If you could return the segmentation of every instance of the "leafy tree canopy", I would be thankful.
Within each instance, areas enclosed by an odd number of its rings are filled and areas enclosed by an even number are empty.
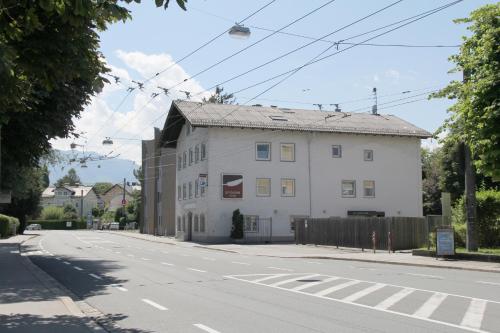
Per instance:
[[[222,87],[217,86],[215,91],[214,94],[207,98],[204,97],[202,101],[205,103],[226,104],[234,104],[235,100],[233,94],[224,93],[224,88]]]
[[[109,182],[98,182],[94,184],[94,192],[98,195],[102,195],[112,187],[113,187],[113,184]]]
[[[80,178],[77,174],[75,168],[70,168],[72,169],[69,169],[67,174],[61,178],[56,182],[56,186],[65,186],[63,185],[75,186],[82,183],[81,182]]]
[[[446,97],[458,101],[449,109],[451,115],[441,130],[448,130],[450,134],[447,138],[456,142],[465,142],[470,146],[475,158],[475,164],[479,172],[492,177],[496,180],[500,180],[500,125],[500,73],[500,12],[500,3],[484,6],[472,12],[468,18],[459,19],[454,22],[469,24],[468,30],[472,33],[470,37],[463,37],[463,41],[459,54],[453,55],[450,59],[456,66],[451,72],[463,72],[466,78],[465,82],[459,81],[453,81],[445,88],[432,96],[436,97]]]

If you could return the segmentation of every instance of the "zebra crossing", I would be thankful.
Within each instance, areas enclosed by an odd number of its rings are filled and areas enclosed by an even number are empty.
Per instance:
[[[321,274],[307,273],[280,274],[250,274],[225,276],[226,278],[262,286],[310,296],[404,316],[427,321],[472,332],[489,333],[500,333],[500,302],[435,291],[382,283]]]

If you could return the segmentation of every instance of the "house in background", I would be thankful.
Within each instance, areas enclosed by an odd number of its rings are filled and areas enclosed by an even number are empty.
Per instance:
[[[52,187],[48,187],[43,191],[41,201],[40,203],[42,207],[52,206],[63,207],[67,204],[69,204],[75,207],[79,216],[85,217],[92,213],[92,208],[98,207],[98,198],[92,186],[76,186],[62,185],[64,186]]]
[[[123,185],[119,184],[115,184],[109,189],[104,193],[99,196],[103,206],[109,208],[107,209],[113,211],[123,206],[122,205],[123,196],[124,192]],[[132,194],[135,188],[126,185],[125,192],[125,199],[128,203],[133,199]]]
[[[302,217],[319,217],[363,215],[420,217],[422,212],[420,140],[432,136],[428,132],[392,115],[297,110],[273,107],[208,104],[175,100],[172,104],[162,132],[155,131],[155,139],[143,146],[143,160],[147,158],[155,162],[143,163],[146,181],[143,189],[144,209],[156,202],[165,202],[175,196],[176,238],[212,242],[224,242],[229,240],[232,223],[231,219],[233,211],[238,209],[245,215],[244,226],[246,236],[258,236],[264,231],[272,234],[274,240],[292,240],[294,236],[294,219]],[[162,148],[166,154],[176,153],[176,161],[172,163],[160,163]],[[169,187],[158,196],[157,190],[163,182],[173,183],[175,178],[175,188]],[[163,165],[176,165],[176,169],[160,173]],[[144,214],[148,221],[153,221],[148,212]]]

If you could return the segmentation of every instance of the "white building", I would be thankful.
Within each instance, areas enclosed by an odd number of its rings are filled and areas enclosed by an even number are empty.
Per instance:
[[[176,238],[212,242],[229,241],[233,211],[238,208],[245,217],[246,236],[272,232],[273,240],[292,240],[294,235],[293,218],[298,217],[320,217],[357,215],[422,216],[420,139],[430,137],[428,132],[392,115],[295,110],[271,107],[210,104],[181,101],[174,101],[163,129],[160,142],[161,147],[176,148]]]
[[[64,207],[67,203],[75,207],[79,216],[86,218],[87,214],[91,214],[92,208],[97,207],[98,203],[98,197],[91,186],[68,186],[53,187],[48,187],[43,191],[41,201],[40,203],[42,207],[51,206]]]

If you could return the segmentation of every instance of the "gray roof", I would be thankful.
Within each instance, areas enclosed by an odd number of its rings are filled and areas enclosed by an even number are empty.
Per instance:
[[[173,102],[165,126],[167,132],[178,119],[179,114],[193,126],[208,127],[224,127],[247,128],[299,131],[346,133],[401,136],[427,138],[432,136],[429,132],[399,118],[393,115],[374,115],[370,113],[358,113],[340,112],[256,106],[235,105],[203,103],[177,100]],[[171,134],[166,136],[172,138]]]

